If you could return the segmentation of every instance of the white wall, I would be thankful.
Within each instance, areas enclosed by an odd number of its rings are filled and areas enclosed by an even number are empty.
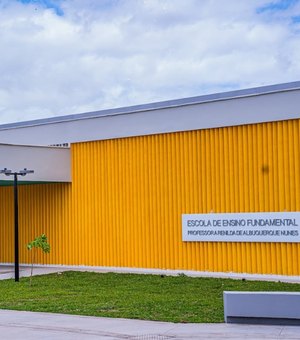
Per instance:
[[[288,89],[282,89],[271,92],[261,93],[254,89],[252,94],[239,94],[250,91],[237,91],[236,97],[218,98],[221,96],[210,96],[202,101],[196,102],[191,98],[166,104],[160,103],[129,108],[104,111],[86,114],[68,116],[22,123],[13,124],[8,126],[0,126],[0,143],[7,143],[33,145],[48,145],[62,143],[70,143],[95,140],[99,140],[182,131],[251,124],[300,118],[300,87]]]
[[[70,148],[48,147],[24,146],[0,144],[0,170],[6,168],[13,171],[13,172],[22,170],[26,168],[30,170],[34,170],[34,174],[28,174],[25,176],[20,176],[19,179],[23,181],[38,181],[61,182],[71,182],[71,173]],[[0,180],[13,180],[13,177],[0,174]]]

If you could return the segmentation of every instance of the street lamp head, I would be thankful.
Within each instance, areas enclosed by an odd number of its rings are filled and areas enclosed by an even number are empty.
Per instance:
[[[18,171],[20,172],[13,172],[12,170],[8,170],[7,168],[2,169],[4,170],[0,170],[0,174],[5,174],[7,176],[14,175],[18,175],[25,176],[25,175],[30,173],[34,173],[34,170],[28,170],[27,168],[23,168],[25,169]]]
[[[4,170],[0,170],[0,175],[1,173],[6,175],[7,176],[11,175],[12,173],[12,171],[7,169],[7,168],[2,169]]]
[[[23,169],[25,170],[20,170],[19,173],[21,176],[25,176],[25,175],[30,173],[34,173],[34,170],[29,170],[26,168]]]

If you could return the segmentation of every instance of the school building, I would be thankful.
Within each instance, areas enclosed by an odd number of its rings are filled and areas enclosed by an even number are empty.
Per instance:
[[[300,275],[300,143],[300,82],[281,84],[116,109],[0,125],[0,169],[21,170],[25,168],[34,170],[33,174],[19,177],[19,241],[20,263],[30,263],[30,254],[25,244],[45,232],[51,245],[51,254],[40,254],[37,263],[53,265],[156,269],[289,275]],[[0,263],[14,263],[14,195],[11,177],[0,174]],[[191,235],[191,239],[185,238],[184,233]]]

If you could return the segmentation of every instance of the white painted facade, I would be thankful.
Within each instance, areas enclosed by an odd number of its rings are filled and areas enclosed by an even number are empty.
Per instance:
[[[13,145],[8,145],[0,144],[0,170],[7,168],[13,172],[17,172],[26,168],[29,170],[34,170],[34,173],[24,176],[19,176],[19,181],[38,182],[71,182],[71,173],[70,148],[50,147],[27,146]],[[0,174],[0,181],[12,181],[14,176],[7,176],[3,174]]]
[[[45,119],[13,124],[0,125],[0,143],[9,143],[29,145],[49,145],[61,143],[69,143],[147,135],[173,132],[251,124],[300,118],[300,82],[283,84],[217,94],[143,105],[68,116]]]

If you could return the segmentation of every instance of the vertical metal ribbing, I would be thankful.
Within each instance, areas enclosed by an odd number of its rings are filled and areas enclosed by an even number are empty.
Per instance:
[[[298,265],[289,266],[286,259],[298,253],[298,246],[271,244],[247,244],[181,243],[181,213],[211,212],[278,211],[299,209],[299,192],[294,187],[299,187],[299,158],[299,125],[298,121],[283,122],[160,135],[90,143],[87,157],[93,160],[93,154],[97,153],[103,155],[102,162],[107,165],[99,169],[95,178],[95,183],[106,177],[108,201],[104,204],[99,199],[99,193],[93,193],[93,189],[84,192],[87,197],[94,197],[100,214],[105,214],[106,226],[100,221],[94,225],[99,230],[106,230],[105,242],[103,246],[107,252],[105,259],[93,259],[93,263],[115,266],[120,265],[138,267],[174,268],[208,270],[287,273],[300,271]],[[78,179],[82,176],[79,168]]]
[[[298,120],[280,122],[129,138],[72,144],[72,184],[56,184],[21,186],[19,191],[20,207],[20,262],[29,262],[29,254],[23,245],[40,232],[46,232],[53,244],[51,253],[45,257],[41,255],[38,261],[49,263],[84,265],[204,270],[300,275],[299,244],[233,243],[185,243],[181,241],[181,213],[190,213],[269,211],[300,211],[300,181],[299,138],[300,124]],[[14,238],[11,230],[13,210],[11,188],[0,187],[0,239],[0,262],[12,262],[12,251],[9,245]]]

